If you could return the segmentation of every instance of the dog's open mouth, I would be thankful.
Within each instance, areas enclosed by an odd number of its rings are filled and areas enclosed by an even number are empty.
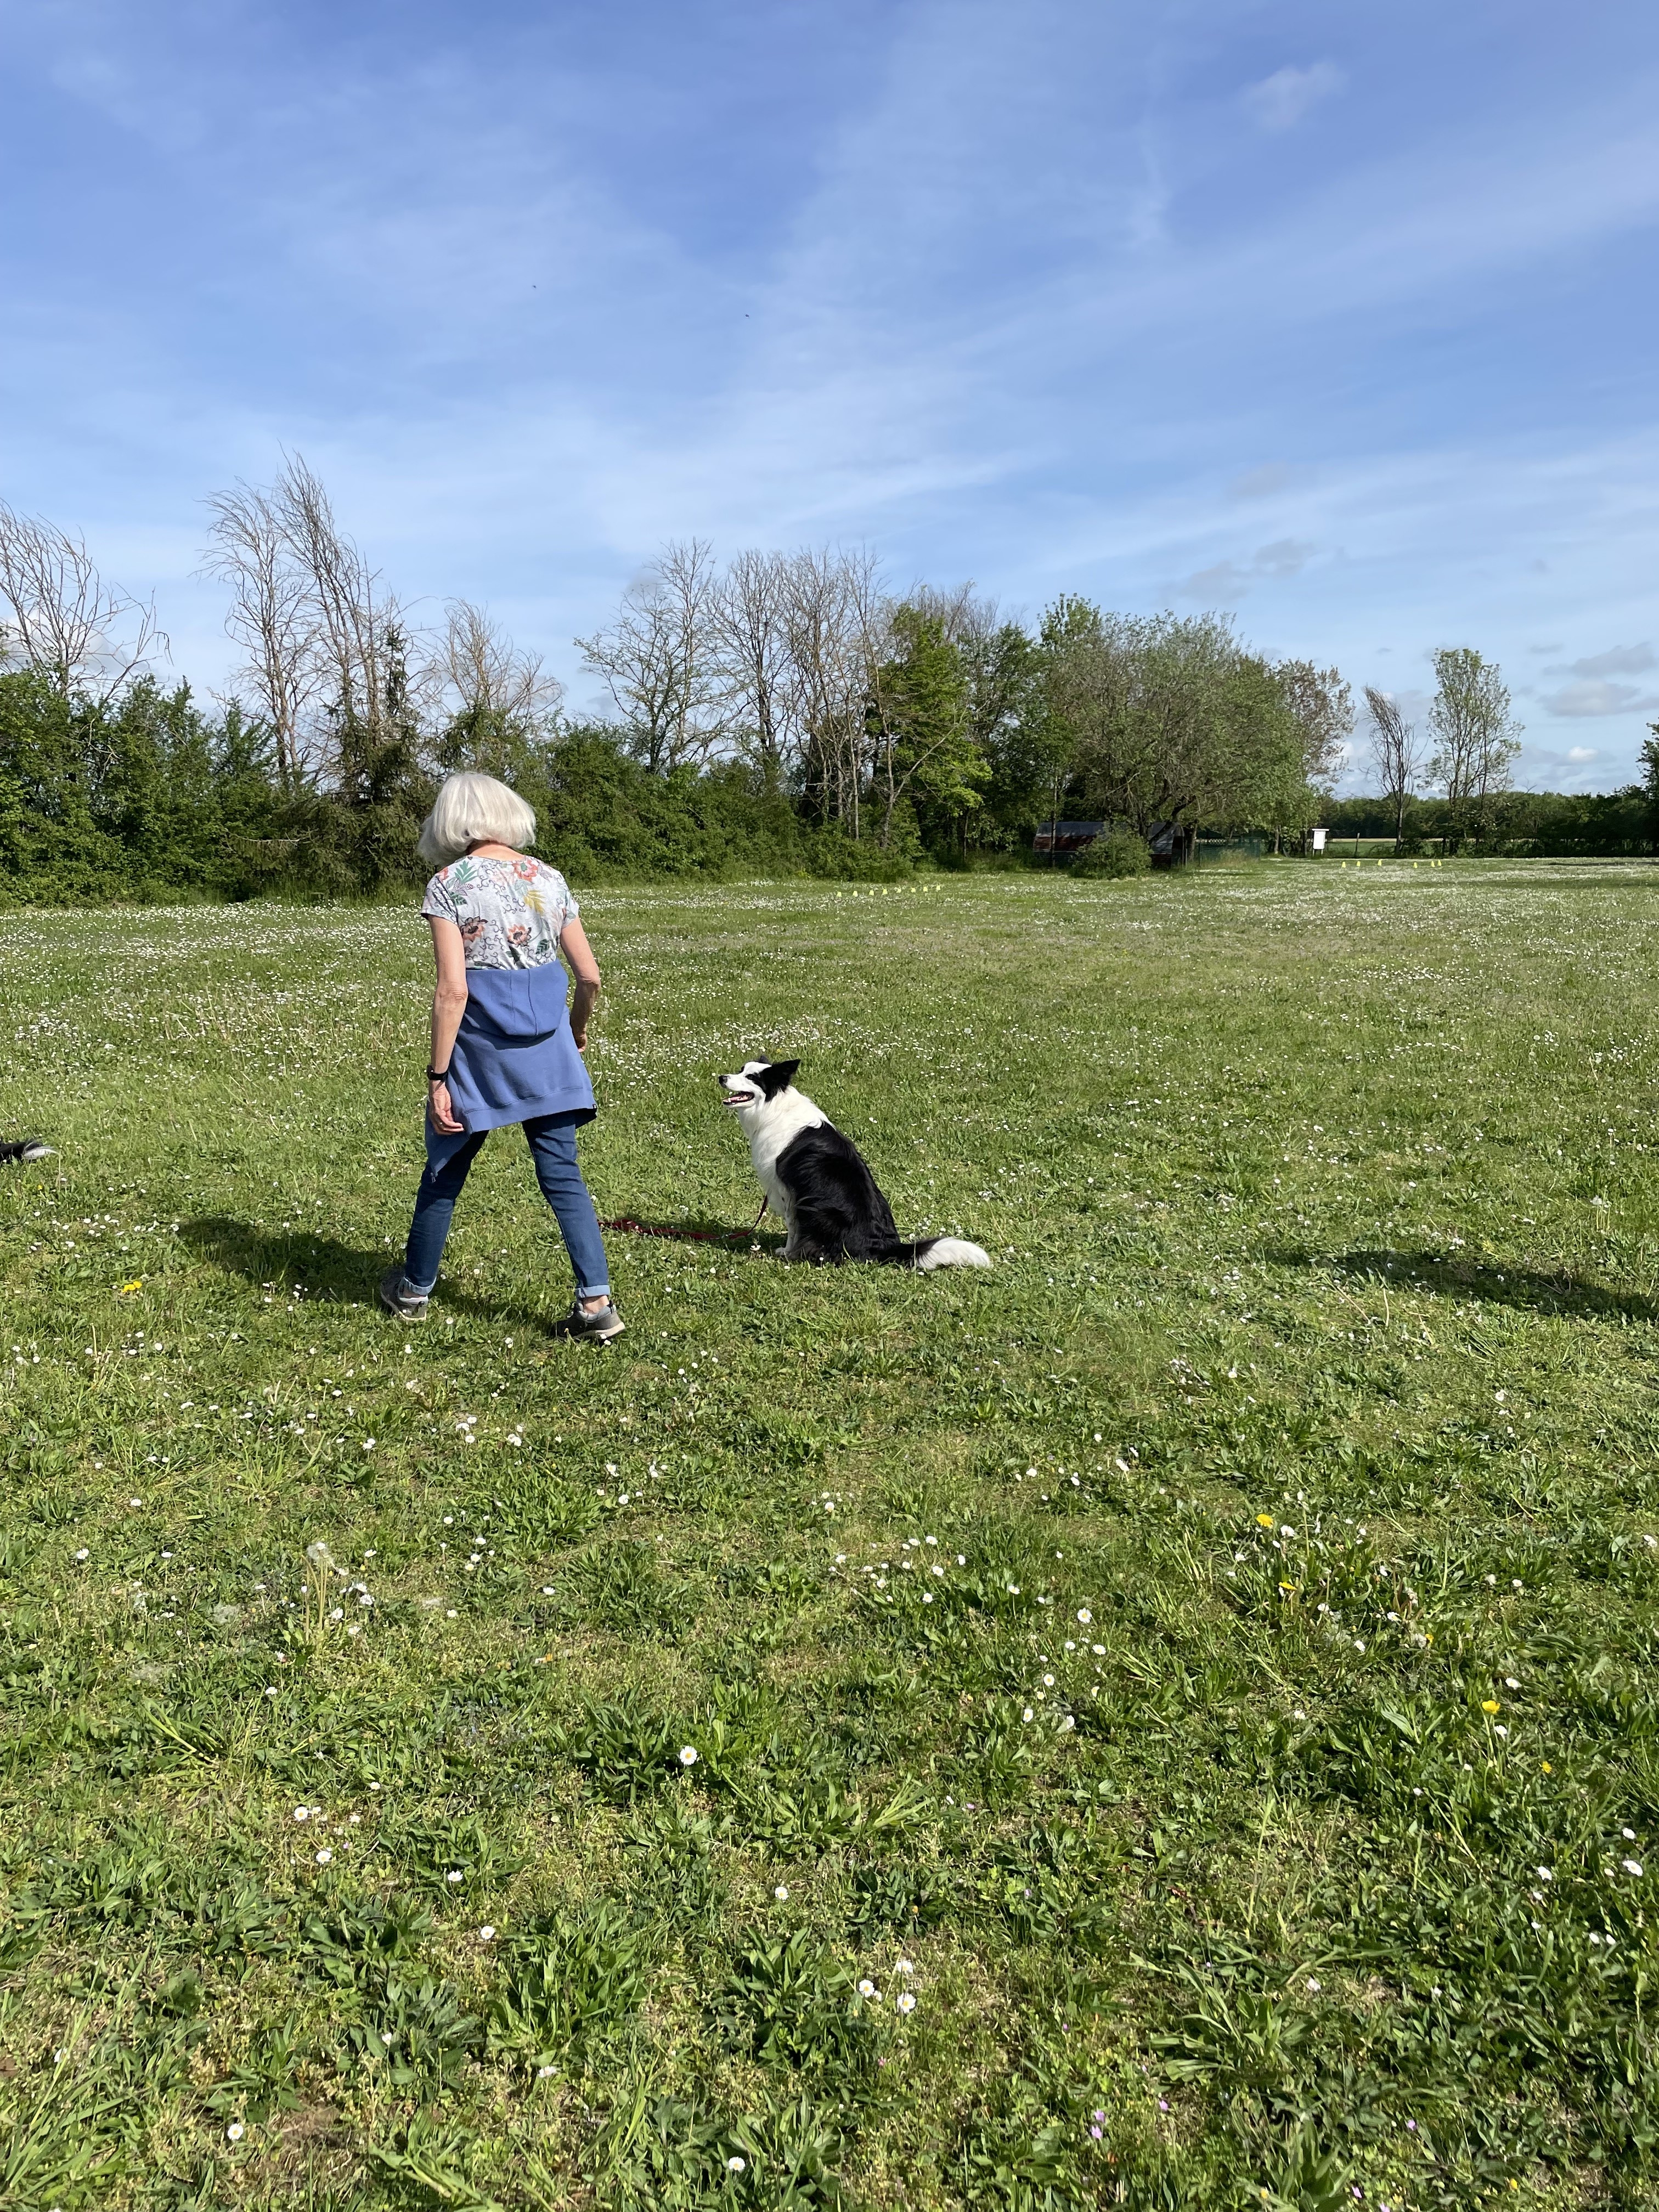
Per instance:
[[[729,1108],[738,1108],[755,1102],[760,1094],[753,1091],[727,1092],[722,1096],[721,1105]]]

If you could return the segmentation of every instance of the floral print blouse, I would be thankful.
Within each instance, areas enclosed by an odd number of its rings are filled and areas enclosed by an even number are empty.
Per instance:
[[[422,910],[423,917],[452,920],[461,931],[466,968],[502,969],[544,966],[556,956],[560,935],[567,921],[579,915],[577,902],[559,872],[531,857],[520,855],[509,860],[467,854],[437,872],[427,886]]]

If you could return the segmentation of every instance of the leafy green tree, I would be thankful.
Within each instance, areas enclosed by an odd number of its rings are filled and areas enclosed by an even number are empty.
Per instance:
[[[895,610],[890,623],[896,652],[876,672],[868,712],[876,749],[872,802],[881,811],[878,842],[884,850],[892,844],[896,809],[904,798],[951,820],[978,808],[991,771],[969,718],[969,686],[962,655],[938,615],[906,604]]]
[[[1437,686],[1429,720],[1437,745],[1428,771],[1445,793],[1447,848],[1456,852],[1467,841],[1489,838],[1493,826],[1495,800],[1509,788],[1513,763],[1520,750],[1519,726],[1510,714],[1510,696],[1496,664],[1486,661],[1476,649],[1466,647],[1439,647],[1432,656]]]
[[[970,722],[989,769],[981,807],[963,825],[978,845],[997,848],[1028,843],[1036,822],[1054,814],[1073,763],[1070,732],[1052,713],[1043,680],[1042,647],[1019,624],[1007,622],[964,644],[963,655],[969,678]]]
[[[125,854],[98,817],[98,775],[106,747],[93,738],[101,721],[101,708],[73,700],[45,667],[26,666],[0,674],[0,872],[9,899],[27,902],[115,896],[125,878]]]
[[[1301,769],[1286,814],[1271,822],[1277,846],[1285,833],[1300,839],[1329,801],[1334,781],[1346,760],[1347,743],[1355,725],[1352,689],[1335,667],[1322,669],[1308,659],[1277,663],[1273,672],[1285,705],[1299,732],[1302,748]]]
[[[1659,724],[1649,725],[1650,733],[1639,750],[1644,773],[1641,788],[1647,811],[1649,848],[1659,852]]]
[[[183,683],[167,693],[147,675],[132,683],[103,714],[104,763],[97,808],[103,825],[121,842],[133,891],[156,898],[179,890],[210,896],[222,888],[224,854],[210,729]]]
[[[1090,802],[1146,838],[1164,824],[1191,836],[1200,826],[1224,830],[1291,822],[1307,811],[1307,737],[1276,670],[1241,647],[1226,620],[1211,614],[1191,617],[1103,616],[1087,601],[1065,598],[1045,616],[1042,641],[1050,712],[1069,734],[1073,769]]]
[[[374,708],[367,712],[354,694],[335,702],[331,712],[337,805],[319,817],[325,842],[331,847],[356,887],[371,892],[419,874],[416,847],[422,822],[432,802],[433,787],[420,763],[422,732],[410,684],[405,635],[394,623],[385,630],[368,693]]]

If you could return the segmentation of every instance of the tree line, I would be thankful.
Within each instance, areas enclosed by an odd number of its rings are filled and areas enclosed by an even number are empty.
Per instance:
[[[322,481],[296,457],[269,487],[236,486],[210,499],[203,568],[223,584],[240,665],[224,693],[207,702],[157,673],[167,644],[155,611],[100,578],[80,538],[0,504],[0,864],[8,897],[378,894],[419,878],[414,838],[441,775],[473,767],[511,781],[538,809],[541,846],[580,877],[782,873],[895,875],[927,856],[944,865],[1020,864],[1043,819],[1070,814],[1110,821],[1131,845],[1160,832],[1177,853],[1199,831],[1267,830],[1282,848],[1324,816],[1356,722],[1350,689],[1336,670],[1255,653],[1222,616],[1119,616],[1064,594],[1030,628],[969,588],[895,590],[866,550],[744,551],[722,564],[702,539],[670,544],[626,590],[611,621],[574,643],[609,705],[600,718],[571,718],[558,682],[478,606],[459,599],[419,622],[337,520]],[[1475,652],[1450,649],[1437,657],[1431,757],[1385,694],[1364,695],[1376,762],[1402,823],[1419,769],[1442,779],[1464,838],[1486,836],[1516,748],[1500,675]]]

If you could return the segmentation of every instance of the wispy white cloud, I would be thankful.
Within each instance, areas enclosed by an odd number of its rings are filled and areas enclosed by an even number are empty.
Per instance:
[[[1322,59],[1305,67],[1285,66],[1247,88],[1243,97],[1246,106],[1261,128],[1270,132],[1281,132],[1294,127],[1311,108],[1343,88],[1346,82],[1346,73],[1331,61]]]
[[[1543,696],[1542,702],[1552,714],[1564,718],[1585,719],[1619,714],[1646,713],[1659,710],[1659,696],[1641,696],[1637,686],[1597,678],[1587,678]]]
[[[1228,498],[1243,501],[1269,498],[1290,488],[1297,479],[1297,471],[1285,463],[1275,462],[1262,465],[1242,474],[1228,483],[1226,489]]]
[[[1287,538],[1261,547],[1243,562],[1224,561],[1194,573],[1175,588],[1174,596],[1204,601],[1211,605],[1233,604],[1263,580],[1283,580],[1299,574],[1319,550],[1314,544]]]
[[[1546,669],[1546,675],[1571,675],[1583,678],[1609,678],[1644,672],[1656,665],[1656,655],[1651,647],[1645,642],[1632,646],[1611,648],[1602,653],[1584,657],[1565,665]]]

